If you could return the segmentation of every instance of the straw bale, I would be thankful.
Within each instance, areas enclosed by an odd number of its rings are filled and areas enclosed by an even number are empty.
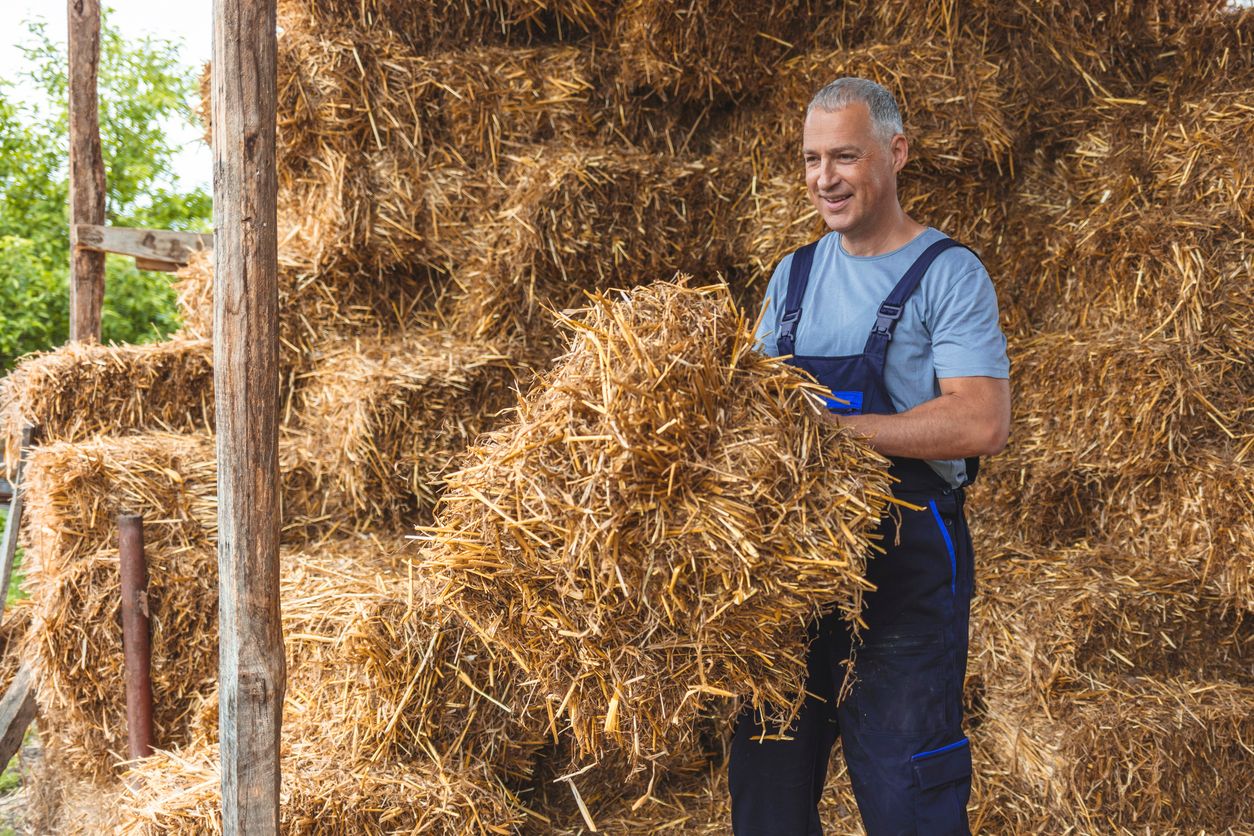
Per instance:
[[[35,623],[22,654],[35,664],[44,735],[54,738],[68,770],[94,778],[104,778],[126,754],[126,718],[124,659],[120,622],[121,594],[117,547],[106,547],[53,574],[40,567],[30,569],[34,592]],[[167,549],[144,544],[149,570],[148,604],[152,618],[153,735],[162,745],[175,746],[188,742],[189,710],[195,698],[213,685],[217,675],[216,552],[212,545]]]
[[[284,725],[283,832],[376,833],[386,832],[453,833],[510,832],[521,814],[500,781],[525,768],[539,742],[528,743],[523,726],[496,703],[510,699],[515,679],[475,635],[426,602],[421,587],[402,574],[400,555],[405,540],[393,535],[340,537],[283,550],[281,602],[288,667]],[[162,753],[137,765],[126,777],[138,787],[126,804],[123,832],[217,832],[218,774],[210,741],[216,734],[216,695],[208,691],[191,710],[198,715],[200,738],[184,749]]]
[[[1057,161],[1038,160],[1016,196],[1038,219],[1031,225],[1047,243],[1022,292],[1033,301],[1041,325],[1069,329],[1079,323],[1102,328],[1115,323],[1133,324],[1147,332],[1205,344],[1209,350],[1242,356],[1254,351],[1254,293],[1247,278],[1252,268],[1248,231],[1254,223],[1253,128],[1248,104],[1254,77],[1245,84],[1165,104],[1149,98],[1117,101],[1097,107],[1073,146]]]
[[[28,356],[0,383],[0,423],[6,430],[5,460],[11,472],[18,461],[22,425],[32,422],[39,427],[39,443],[84,440],[101,433],[134,430],[190,430],[212,426],[212,349],[208,340],[177,338],[168,341],[141,345],[102,345],[90,342],[73,342],[49,351]]]
[[[387,31],[341,29],[291,30],[281,41],[279,151],[281,248],[286,258],[311,270],[340,266],[382,269],[415,262],[445,266],[463,261],[465,248],[457,231],[476,223],[493,192],[493,175],[508,152],[538,142],[593,133],[599,120],[588,101],[593,90],[589,55],[572,46],[513,50],[487,46],[420,56]]]
[[[283,755],[280,804],[281,834],[328,834],[348,836],[395,833],[436,834],[443,836],[513,833],[521,818],[508,791],[493,782],[483,767],[460,771],[426,766],[419,768],[390,765],[353,765],[336,762],[332,754],[296,743]],[[126,776],[132,787],[120,800],[118,833],[149,836],[221,834],[220,803],[220,770],[215,745],[203,744],[188,750],[160,752],[134,766]]]
[[[1132,481],[1113,494],[1117,498],[1103,514],[1101,529],[1106,542],[1124,547],[1155,562],[1168,562],[1184,567],[1201,581],[1206,593],[1236,611],[1254,612],[1254,566],[1249,558],[1254,552],[1254,467],[1245,455],[1219,454],[1209,451],[1190,456],[1187,465],[1165,473],[1161,479]]]
[[[125,757],[124,657],[119,623],[121,594],[117,547],[108,546],[52,572],[39,563],[29,570],[34,626],[21,651],[36,666],[44,728],[69,772],[103,780]],[[358,538],[284,549],[281,593],[291,684],[287,728],[301,729],[301,716],[314,704],[323,706],[319,726],[334,717],[347,733],[358,733],[349,715],[336,716],[331,707],[339,697],[329,673],[328,655],[344,644],[357,621],[381,595],[394,594],[398,539]],[[146,535],[145,554],[149,568],[148,604],[151,612],[155,738],[162,747],[175,748],[194,742],[199,734],[216,732],[216,712],[205,704],[217,680],[217,553],[213,542],[174,546]],[[342,670],[342,682],[355,681]],[[330,659],[343,668],[340,655]]]
[[[314,345],[336,337],[393,332],[414,324],[417,318],[438,304],[438,285],[445,282],[444,275],[422,267],[383,272],[359,270],[320,272],[305,270],[287,260],[281,250],[278,281],[280,320],[280,366],[282,393],[285,404],[294,392],[294,377],[307,375]],[[213,331],[213,270],[211,254],[203,252],[180,270],[176,284],[183,324],[180,334],[197,339],[210,339]]]
[[[1034,478],[1049,478],[1077,469],[1098,473],[1151,474],[1187,460],[1194,450],[1208,441],[1223,442],[1242,434],[1254,409],[1247,396],[1250,368],[1233,357],[1211,351],[1211,346],[1160,335],[1147,335],[1135,327],[1108,327],[1043,334],[1011,343],[1011,355],[1020,393],[1014,432],[1017,455],[1034,465]]]
[[[1054,695],[1091,677],[1132,676],[1218,680],[1254,685],[1254,624],[1224,605],[1194,568],[1116,543],[1067,549],[1014,552],[991,550],[976,581],[981,593],[974,620],[971,668],[988,686],[1029,698]]]
[[[515,787],[529,779],[534,756],[544,742],[543,731],[528,715],[528,691],[513,659],[484,644],[479,637],[424,595],[409,600],[399,597],[372,603],[346,639],[345,654],[360,675],[360,685],[334,714],[356,718],[352,745],[369,763],[426,762],[457,766],[476,760],[493,765],[495,775]]]
[[[349,341],[328,346],[320,376],[304,386],[303,411],[281,429],[279,450],[284,509],[282,539],[286,545],[338,530],[359,530],[426,520],[450,460],[510,402],[513,380],[510,364],[489,347],[429,333],[400,340]],[[116,517],[121,512],[144,515],[148,546],[158,549],[181,549],[214,542],[217,528],[215,439],[210,432],[184,434],[155,432],[124,436],[103,436],[80,442],[55,442],[34,448],[27,470],[28,497],[23,531],[31,565],[50,576],[107,546],[116,546]],[[32,590],[40,583],[37,576],[27,578]]]
[[[909,4],[865,3],[855,28],[865,42],[949,42],[968,37],[982,43],[982,52],[1001,67],[1000,79],[1008,94],[1007,108],[1025,128],[1025,147],[1051,145],[1072,137],[1076,122],[1095,100],[1133,96],[1153,81],[1156,72],[1172,69],[1163,65],[1173,35],[1221,15],[1224,0],[1141,2],[1113,0],[1078,5],[1064,0],[979,0],[959,3],[954,0],[930,0]],[[820,38],[829,36],[820,23]]]
[[[621,90],[620,95],[628,102],[646,92],[654,92],[665,100],[709,102],[714,103],[755,95],[765,86],[779,60],[790,52],[792,40],[804,31],[806,4],[803,0],[772,0],[768,2],[743,3],[732,0],[705,0],[681,4],[648,0],[625,0],[614,21],[613,38],[618,67],[615,83]]]
[[[288,641],[289,688],[284,721],[294,745],[333,751],[341,762],[377,766],[421,765],[466,771],[490,764],[494,780],[519,781],[529,770],[532,755],[543,741],[529,726],[513,661],[486,647],[475,634],[432,600],[420,576],[403,568],[404,538],[355,535],[305,545],[285,552],[282,597],[284,628]]]
[[[385,28],[356,29],[339,26],[314,29],[286,29],[279,43],[282,68],[278,93],[280,182],[285,184],[287,176],[314,169],[318,149],[330,144],[348,153],[395,148],[421,158],[427,150],[447,147],[447,156],[472,155],[493,160],[502,147],[515,142],[530,143],[588,129],[593,117],[587,106],[592,86],[589,54],[573,45],[517,49],[475,45],[465,48],[418,53]]]
[[[1023,779],[1036,788],[1060,829],[1074,828],[1081,832],[1124,833],[1165,832],[1179,828],[1222,831],[1238,822],[1254,821],[1254,805],[1245,782],[1233,777],[1245,774],[1254,730],[1254,687],[1227,683],[1141,677],[1112,677],[1085,682],[1082,688],[1059,695],[1046,706],[992,697],[985,725],[988,743],[1004,761],[1015,763]]]
[[[1062,817],[1061,822],[1086,832],[1142,832],[1183,825],[1213,827],[1248,816],[1248,794],[1232,792],[1230,777],[1249,736],[1254,680],[1254,625],[1218,601],[1202,576],[1156,552],[1169,528],[1148,520],[1148,550],[1139,543],[1085,546],[1059,551],[995,550],[981,562],[970,665],[982,704],[979,731],[1001,767],[1028,784],[1036,808]]]
[[[494,180],[467,168],[451,165],[427,166],[422,159],[391,149],[350,153],[328,148],[317,160],[320,169],[290,182],[279,194],[280,262],[302,275],[319,274],[326,281],[361,272],[370,274],[421,267],[448,268],[469,258],[469,234],[486,219]]]
[[[1121,596],[1125,581],[1148,596],[1139,604],[1124,601],[1110,611],[1160,606],[1154,619],[1169,625],[1162,629],[1139,628],[1124,636],[1129,624],[1106,615],[1114,641],[1127,642],[1141,636],[1171,635],[1161,652],[1174,655],[1185,641],[1179,631],[1196,628],[1211,632],[1215,646],[1203,645],[1193,657],[1201,665],[1207,658],[1236,678],[1226,661],[1242,642],[1229,625],[1254,609],[1249,555],[1254,552],[1254,472],[1242,457],[1199,450],[1187,462],[1156,475],[1073,472],[1038,476],[1025,466],[1019,471],[996,461],[971,495],[970,512],[978,554],[991,556],[979,582],[993,596],[1043,595],[1039,600],[1065,602],[1080,589],[1080,598],[1088,603],[1094,582]],[[1118,580],[1099,580],[1100,572],[1083,581],[1065,572],[1060,586],[1054,585],[1058,566],[1077,560],[1081,565],[1094,565],[1087,556],[1095,549],[1107,555],[1096,565],[1121,567]],[[1015,640],[1025,647],[1044,639],[1020,633]],[[1147,651],[1123,646],[1120,652],[1135,659]],[[1043,583],[1034,573],[1047,570],[1051,578]]]
[[[300,462],[288,473],[289,499],[316,518],[347,517],[360,526],[427,520],[450,459],[493,422],[493,416],[513,402],[514,375],[508,357],[489,344],[461,338],[444,327],[375,337],[354,337],[323,341],[310,355],[310,371],[298,378],[292,418],[282,431],[289,454]]]
[[[492,644],[513,655],[549,703],[554,729],[568,724],[581,752],[593,754],[620,746],[643,758],[685,740],[709,695],[745,696],[757,709],[783,720],[795,712],[804,671],[804,624],[828,604],[855,621],[860,611],[868,536],[886,506],[883,460],[845,434],[814,421],[795,422],[814,386],[777,360],[754,354],[752,332],[735,307],[725,285],[697,287],[661,282],[614,297],[595,293],[582,318],[560,320],[573,335],[568,351],[520,402],[516,420],[479,440],[447,483],[428,546],[418,558],[447,601]]]
[[[457,278],[465,294],[454,317],[459,326],[486,335],[516,329],[525,334],[544,304],[558,309],[582,303],[581,290],[633,284],[638,275],[672,276],[679,268],[712,275],[738,264],[735,236],[727,231],[740,215],[745,194],[739,186],[740,173],[714,160],[680,160],[636,150],[548,147],[516,160],[509,175],[510,189],[493,221],[485,226],[475,258]],[[547,320],[538,324],[541,339],[548,330]]]
[[[34,448],[27,467],[24,529],[28,551],[28,585],[37,598],[42,576],[54,577],[75,563],[116,544],[116,518],[119,513],[139,513],[145,517],[145,545],[156,552],[171,553],[211,542],[216,536],[216,462],[213,438],[207,432],[184,434],[154,432],[129,436],[103,436],[80,442],[55,442]]]
[[[574,39],[603,29],[611,18],[616,3],[611,0],[489,0],[482,2],[439,3],[428,0],[283,0],[279,4],[280,25],[285,29],[317,29],[345,24],[369,32],[384,28],[418,51],[482,43],[499,43],[517,46],[535,42]]]

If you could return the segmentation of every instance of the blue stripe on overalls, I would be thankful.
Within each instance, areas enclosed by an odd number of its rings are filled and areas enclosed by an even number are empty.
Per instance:
[[[747,709],[739,718],[728,764],[735,836],[821,836],[818,809],[831,749],[839,736],[867,836],[898,834],[968,834],[966,810],[971,780],[971,749],[962,731],[962,687],[966,664],[969,608],[973,573],[971,545],[963,514],[963,490],[951,488],[924,460],[892,457],[890,473],[898,480],[893,494],[920,508],[886,516],[878,530],[886,553],[870,560],[867,577],[877,588],[866,595],[864,617],[867,625],[855,655],[856,683],[845,700],[837,704],[836,695],[852,645],[845,623],[833,614],[811,627],[806,704],[793,727],[783,736],[762,729]],[[930,245],[910,267],[878,309],[876,321],[861,354],[838,357],[795,355],[795,338],[817,241],[794,253],[777,344],[781,355],[792,355],[789,362],[809,372],[832,393],[828,409],[845,414],[895,414],[884,380],[884,369],[892,335],[908,301],[937,255],[959,243],[946,237]],[[974,477],[979,462],[967,460],[968,484]]]

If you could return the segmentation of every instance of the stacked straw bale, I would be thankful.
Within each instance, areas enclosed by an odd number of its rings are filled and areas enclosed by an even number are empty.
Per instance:
[[[207,339],[178,339],[147,345],[104,346],[94,343],[69,343],[59,349],[28,357],[0,384],[0,424],[6,431],[5,457],[11,476],[18,461],[22,427],[33,422],[43,442],[84,440],[103,431],[146,430],[193,430],[212,426],[212,347]]]
[[[67,771],[97,779],[108,775],[125,750],[125,713],[116,522],[119,512],[144,514],[146,549],[151,576],[149,597],[152,614],[155,706],[154,727],[159,738],[176,743],[186,742],[192,701],[216,679],[216,560],[213,544],[216,535],[215,462],[211,435],[147,434],[36,446],[26,469],[24,588],[31,596],[32,626],[19,651],[36,669],[38,698],[44,716],[58,719],[41,730]]]
[[[745,696],[755,708],[781,721],[798,709],[805,672],[802,627],[828,603],[852,623],[859,618],[868,536],[886,507],[884,461],[848,436],[804,419],[800,428],[787,427],[809,411],[806,391],[815,387],[785,365],[753,352],[754,338],[725,287],[658,283],[616,296],[596,294],[582,317],[562,319],[574,336],[567,352],[519,404],[517,420],[479,440],[449,482],[436,513],[435,543],[419,557],[449,605],[537,681],[554,729],[569,727],[582,752],[599,753],[614,745],[646,758],[686,739],[708,696]]]
[[[430,766],[423,770],[364,766],[350,769],[329,759],[326,752],[299,745],[282,759],[284,781],[281,790],[281,831],[285,834],[330,834],[336,836],[401,833],[453,836],[514,833],[523,820],[507,793],[483,773],[457,773]],[[161,752],[140,763],[128,775],[143,786],[119,800],[119,832],[148,836],[200,836],[221,834],[220,767],[214,747],[182,752]]]
[[[773,0],[757,3],[741,3],[734,0],[707,0],[682,4],[645,0],[625,0],[614,21],[613,48],[620,65],[615,78],[621,96],[630,101],[644,92],[680,102],[716,103],[756,94],[770,77],[778,61],[789,53],[793,41],[804,31],[805,0]]]
[[[284,28],[341,26],[347,24],[358,30],[386,29],[400,37],[418,53],[471,43],[493,43],[523,46],[532,43],[576,38],[602,30],[617,4],[614,0],[488,0],[484,2],[432,3],[402,0],[282,0],[279,4],[280,25]]]
[[[1127,327],[1043,334],[1017,342],[1012,358],[1020,384],[1026,389],[1050,388],[1049,404],[1028,404],[1019,426],[1016,454],[1035,463],[1037,475],[1097,470],[1124,475],[1149,474],[1193,459],[1215,430],[1236,432],[1254,409],[1242,384],[1248,373],[1233,356],[1214,356],[1201,343],[1144,336],[1142,330]],[[1131,404],[1122,396],[1132,381],[1138,394]]]
[[[376,270],[416,263],[445,266],[465,260],[465,231],[480,223],[494,192],[492,178],[509,150],[558,137],[590,134],[598,121],[587,105],[592,88],[587,55],[576,48],[561,46],[522,50],[478,47],[420,56],[387,30],[291,29],[280,40],[288,69],[281,87],[279,166],[281,239],[286,258],[311,269],[353,267]]]
[[[38,698],[42,711],[56,717],[56,723],[41,731],[45,744],[58,750],[63,767],[92,778],[105,778],[126,755],[126,718],[124,657],[120,624],[121,595],[117,549],[104,548],[51,578],[39,568],[31,574],[44,587],[38,591],[33,647],[25,648],[26,657],[37,659]],[[181,550],[145,549],[151,579],[147,599],[152,620],[153,724],[155,738],[168,747],[187,744],[198,698],[217,681],[216,551],[198,547]]]
[[[736,224],[743,196],[736,171],[714,162],[668,158],[641,151],[608,151],[595,148],[543,147],[514,161],[508,176],[510,187],[496,220],[484,229],[474,257],[465,269],[465,296],[455,308],[453,323],[479,334],[516,333],[553,345],[548,317],[538,317],[542,303],[558,309],[580,304],[583,289],[631,285],[639,275],[671,276],[679,265],[705,276],[728,270],[735,262],[735,243],[725,232]]]
[[[350,536],[284,551],[281,602],[289,674],[285,708],[283,811],[284,833],[509,833],[523,814],[501,780],[528,763],[540,740],[530,741],[500,701],[508,699],[517,677],[501,675],[506,660],[494,656],[467,630],[439,614],[399,570],[403,539]],[[133,764],[128,774],[130,790],[120,814],[123,833],[220,833],[214,711],[217,693],[204,692],[199,737],[189,745]],[[210,569],[205,605],[215,601],[214,572]]]
[[[41,572],[58,573],[101,549],[116,545],[116,518],[119,513],[142,513],[146,519],[145,544],[156,549],[182,549],[211,542],[217,535],[216,466],[212,435],[206,433],[182,434],[157,432],[117,437],[102,436],[81,442],[56,442],[33,448],[25,478],[26,494],[24,516],[27,548],[31,554],[31,568]],[[37,587],[41,581],[32,573],[28,580]]]
[[[411,524],[429,515],[443,473],[448,469],[451,458],[491,424],[497,412],[512,403],[514,377],[509,359],[488,343],[461,339],[442,328],[423,332],[405,332],[381,338],[366,336],[323,341],[309,355],[309,371],[298,378],[292,419],[284,429],[286,449],[298,463],[288,475],[289,494],[300,494],[308,514],[318,519],[349,518],[395,525],[407,519]]]

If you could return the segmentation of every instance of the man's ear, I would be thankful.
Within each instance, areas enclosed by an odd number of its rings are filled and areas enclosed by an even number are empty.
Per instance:
[[[895,134],[890,142],[890,148],[894,163],[894,171],[899,173],[909,159],[909,144],[907,138],[902,134]]]

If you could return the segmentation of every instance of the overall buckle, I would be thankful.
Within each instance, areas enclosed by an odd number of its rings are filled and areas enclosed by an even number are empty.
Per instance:
[[[798,307],[795,311],[789,312],[785,312],[782,317],[780,326],[776,336],[777,344],[780,339],[786,339],[790,340],[794,337],[796,324],[799,319],[802,310]]]
[[[872,330],[873,333],[883,336],[888,340],[892,340],[892,329],[895,323],[901,316],[905,305],[896,305],[884,302],[879,308],[876,323]]]

